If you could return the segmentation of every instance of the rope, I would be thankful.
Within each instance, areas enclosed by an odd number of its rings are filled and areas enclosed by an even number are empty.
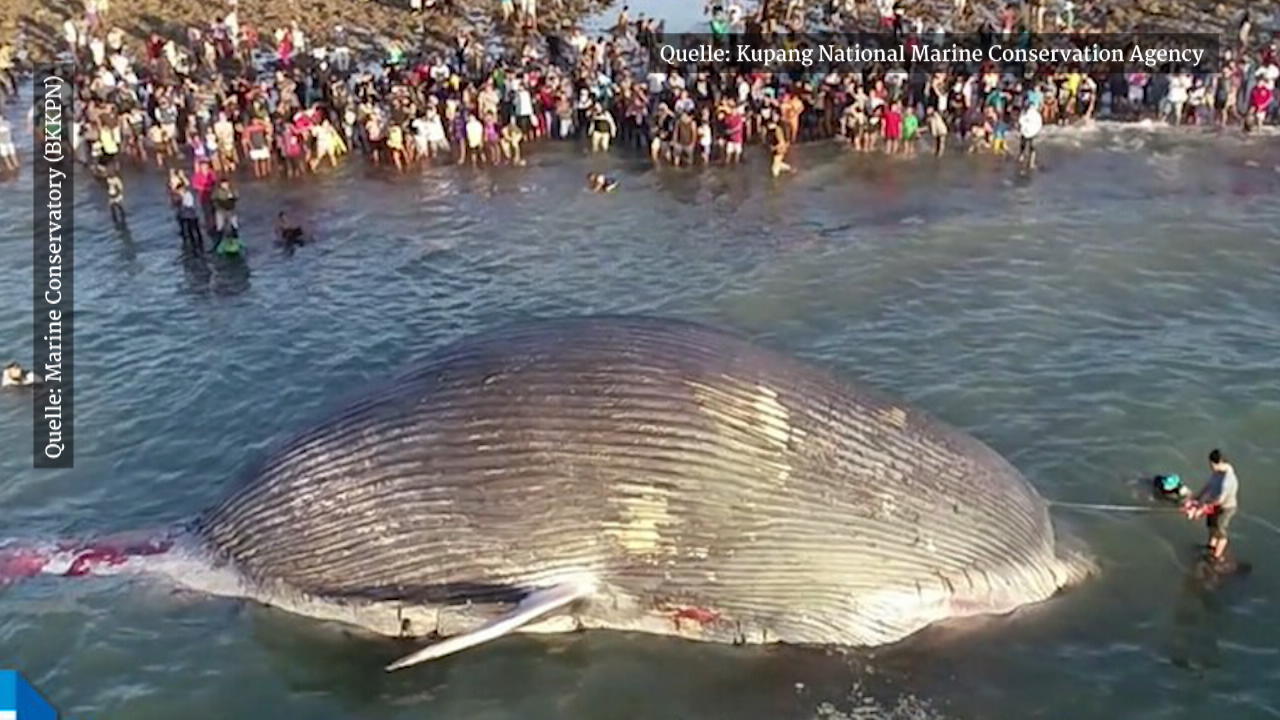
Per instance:
[[[1135,505],[1119,505],[1067,502],[1050,500],[1049,504],[1058,507],[1085,510],[1125,512],[1180,512],[1182,508],[1174,507]],[[1239,517],[1253,522],[1279,536],[1280,536],[1280,527],[1260,517],[1249,514],[1239,513]]]
[[[1083,503],[1056,501],[1051,500],[1049,504],[1059,507],[1087,510],[1133,512],[1161,512],[1180,511],[1179,507],[1146,506],[1140,505],[1118,505]]]
[[[1252,515],[1241,513],[1240,517],[1256,523],[1263,527],[1267,528],[1278,536],[1280,536],[1280,527],[1279,527],[1260,517]]]

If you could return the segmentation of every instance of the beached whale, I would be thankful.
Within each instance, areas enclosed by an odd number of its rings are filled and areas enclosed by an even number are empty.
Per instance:
[[[627,630],[719,642],[878,645],[897,641],[941,619],[1004,612],[1045,599],[1093,570],[1089,557],[1059,542],[1045,502],[1013,467],[983,443],[916,410],[818,367],[705,326],[655,318],[591,317],[522,323],[462,340],[309,428],[256,463],[226,499],[173,532],[40,549],[10,550],[0,558],[0,575],[89,574],[113,569],[156,573],[203,592],[251,599],[292,612],[356,625],[385,635],[427,638],[432,643],[389,667],[404,667],[516,631]]]

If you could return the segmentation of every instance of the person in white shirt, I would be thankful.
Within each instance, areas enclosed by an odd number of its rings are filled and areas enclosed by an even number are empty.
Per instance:
[[[1183,73],[1170,76],[1167,100],[1172,119],[1172,124],[1180,126],[1183,116],[1183,109],[1188,99],[1189,77]]]
[[[1042,128],[1043,120],[1039,110],[1034,106],[1028,106],[1023,109],[1019,117],[1019,132],[1020,136],[1019,163],[1024,164],[1027,169],[1035,170],[1035,162],[1036,154],[1034,142]]]

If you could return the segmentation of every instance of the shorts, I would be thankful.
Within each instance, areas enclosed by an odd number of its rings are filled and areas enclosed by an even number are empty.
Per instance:
[[[10,142],[5,143],[0,143],[0,158],[8,158],[16,156],[16,149],[14,143]]]
[[[1236,512],[1236,508],[1218,508],[1217,512],[1206,517],[1206,524],[1210,531],[1211,537],[1226,540],[1229,526]]]
[[[743,149],[743,142],[729,141],[726,144],[726,153],[741,153]]]
[[[254,148],[250,150],[250,158],[255,161],[263,161],[268,160],[270,156],[268,148]]]

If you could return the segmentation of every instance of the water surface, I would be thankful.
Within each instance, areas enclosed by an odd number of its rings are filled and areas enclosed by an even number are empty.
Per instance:
[[[29,396],[0,393],[2,536],[45,538],[147,526],[187,516],[214,501],[253,457],[349,392],[462,335],[513,319],[581,312],[653,313],[719,323],[889,390],[973,433],[1010,458],[1047,497],[1086,502],[1132,503],[1132,478],[1176,471],[1200,481],[1208,449],[1219,445],[1236,458],[1244,510],[1280,525],[1280,206],[1280,149],[1276,140],[1108,126],[1063,133],[1046,141],[1043,172],[1026,181],[990,157],[868,161],[815,145],[797,150],[798,176],[771,180],[760,157],[739,171],[653,170],[623,155],[589,158],[562,144],[533,148],[529,167],[478,172],[447,167],[395,178],[355,163],[299,187],[275,180],[245,185],[242,217],[251,272],[186,262],[156,174],[128,174],[129,232],[111,228],[102,191],[81,178],[77,200],[77,451],[74,471],[31,469]],[[1102,578],[1051,603],[1009,617],[927,632],[898,647],[851,655],[794,649],[723,647],[620,634],[508,639],[442,662],[387,676],[380,667],[405,648],[242,603],[193,597],[131,580],[38,580],[0,593],[0,666],[21,668],[72,718],[120,719],[262,717],[377,718],[803,718],[829,703],[848,714],[865,705],[890,715],[989,718],[1280,716],[1280,580],[1271,565],[1280,536],[1238,519],[1234,548],[1259,566],[1252,576],[1206,595],[1185,580],[1203,529],[1173,515],[1054,513],[1090,543],[1105,567]],[[25,361],[30,351],[30,169],[0,187],[0,349]],[[282,207],[314,229],[319,240],[289,258],[270,245],[270,222]],[[601,197],[581,188],[588,168],[618,174],[621,190]]]

